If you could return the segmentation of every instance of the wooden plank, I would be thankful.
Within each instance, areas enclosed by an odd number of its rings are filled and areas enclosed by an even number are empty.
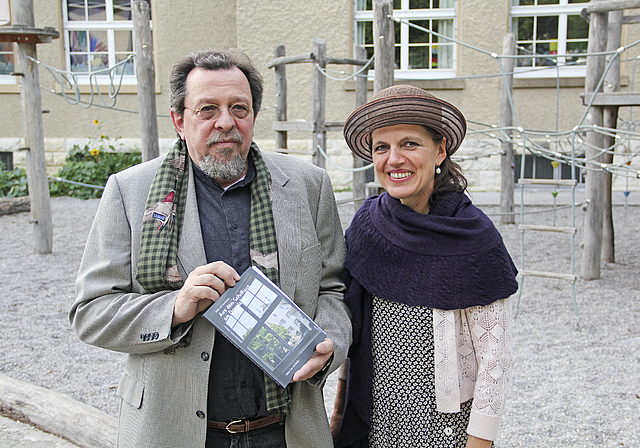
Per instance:
[[[524,185],[536,185],[569,186],[574,186],[577,184],[577,180],[557,179],[538,179],[520,178],[518,181],[519,184]]]
[[[13,214],[30,211],[30,202],[28,197],[17,197],[13,198],[0,198],[0,215],[6,215]]]
[[[630,15],[628,16],[623,16],[622,23],[625,24],[635,24],[640,23],[640,15]]]
[[[583,105],[587,106],[594,97],[592,104],[594,106],[616,106],[620,107],[629,106],[640,106],[640,92],[609,92],[607,93],[599,92],[595,94],[591,92],[588,92],[581,94]]]
[[[354,171],[352,176],[354,207],[354,212],[357,212],[364,201],[358,198],[366,198],[366,171],[361,170],[357,171]],[[357,76],[355,82],[356,87],[355,94],[356,99],[355,104],[355,108],[358,108],[367,102],[367,95],[368,91],[367,86],[367,78],[366,73],[362,73],[361,76]],[[367,162],[354,154],[352,154],[353,160],[352,166],[356,169],[363,167]],[[358,58],[365,59],[367,55],[366,49],[358,44],[355,48],[355,56]]]
[[[523,270],[519,273],[524,276],[532,276],[549,278],[553,278],[561,280],[565,280],[575,282],[577,277],[575,275],[541,271],[529,270]]]
[[[12,27],[0,27],[0,42],[9,42],[35,44],[42,43],[48,43],[52,42],[52,39],[61,37],[60,36],[59,32],[53,28],[49,27],[41,28],[34,28],[25,26],[15,25]]]
[[[117,423],[116,419],[82,402],[75,400],[64,394],[17,380],[0,373],[0,413],[15,420],[30,424],[52,434],[60,436],[79,446],[97,448],[112,448],[116,446]]]
[[[393,4],[392,0],[373,0],[373,14],[374,18],[373,23],[374,49],[375,60],[374,63],[375,76],[374,83],[374,94],[385,88],[392,86],[394,82],[395,50],[394,21],[388,17],[393,14]]]
[[[302,54],[290,56],[286,56],[275,58],[267,64],[267,68],[272,68],[278,65],[297,63],[310,62],[314,61],[314,55],[312,52],[308,52]]]
[[[295,122],[277,121],[272,122],[272,130],[277,131],[296,131],[313,132],[315,128],[313,123],[305,122]]]
[[[326,67],[326,42],[324,39],[314,38],[313,48],[314,60],[312,77],[313,83],[313,122],[315,125],[312,136],[314,157],[313,155],[313,163],[317,166],[325,169],[326,163],[324,155],[317,149],[320,148],[326,153],[327,144],[326,143],[326,132],[323,128],[326,114],[326,78],[323,71]]]
[[[547,225],[528,225],[522,224],[518,226],[520,231],[538,231],[555,232],[571,234],[575,234],[577,230],[575,227],[545,226]]]

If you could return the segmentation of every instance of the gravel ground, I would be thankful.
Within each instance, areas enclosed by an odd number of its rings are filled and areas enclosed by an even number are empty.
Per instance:
[[[640,447],[640,255],[637,250],[640,227],[640,206],[618,207],[614,210],[617,264],[603,264],[601,279],[589,282],[578,280],[576,288],[580,327],[574,309],[571,283],[547,279],[527,278],[523,285],[519,312],[515,325],[515,357],[514,380],[496,447]],[[4,237],[0,241],[0,324],[5,336],[0,339],[0,372],[21,380],[62,392],[114,416],[119,412],[115,391],[124,363],[123,355],[88,346],[77,340],[69,327],[67,313],[74,296],[74,281],[89,227],[98,204],[97,200],[83,201],[65,197],[52,199],[54,227],[54,252],[50,255],[34,255],[29,213],[0,216],[0,228]],[[527,237],[525,248],[527,269],[570,271],[570,238],[562,235]],[[521,237],[515,226],[497,224],[517,265],[521,266]],[[330,411],[335,393],[335,379],[331,377],[325,390],[327,405]],[[527,222],[552,224],[553,214],[528,216]],[[568,211],[556,211],[556,225],[568,225]],[[352,204],[340,206],[345,226],[352,215]],[[579,228],[577,242],[581,237],[582,211],[576,220]],[[494,206],[481,207],[488,213],[497,211]],[[576,249],[576,264],[580,262],[579,249]],[[535,211],[538,207],[527,207],[527,211]]]

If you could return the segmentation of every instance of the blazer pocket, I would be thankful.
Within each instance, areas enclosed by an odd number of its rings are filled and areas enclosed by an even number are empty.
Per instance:
[[[141,407],[144,391],[144,384],[126,372],[124,372],[119,383],[116,394],[125,402],[131,406],[138,409]]]

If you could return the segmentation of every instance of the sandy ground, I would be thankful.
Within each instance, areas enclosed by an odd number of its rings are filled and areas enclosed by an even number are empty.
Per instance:
[[[603,264],[601,279],[593,281],[578,280],[575,285],[578,317],[574,311],[572,286],[570,282],[528,277],[523,284],[518,317],[515,322],[515,357],[514,380],[496,447],[640,447],[640,255],[637,250],[640,227],[640,207],[617,205],[613,213],[616,226],[616,264]],[[0,372],[21,380],[62,392],[114,416],[119,412],[115,391],[124,363],[123,355],[88,346],[78,341],[68,325],[67,313],[74,296],[74,281],[89,227],[97,206],[97,200],[84,201],[66,198],[52,198],[54,226],[54,252],[49,255],[34,255],[30,215],[25,213],[0,217],[0,323],[3,333],[0,343]],[[571,271],[571,237],[545,234],[525,238],[525,261],[527,269]],[[522,266],[521,235],[516,226],[497,224],[518,267]],[[552,224],[554,213],[526,215],[526,222]],[[330,412],[335,392],[335,378],[330,378],[325,391],[327,405]],[[556,225],[569,225],[570,212],[559,209],[555,214]],[[346,226],[353,212],[351,203],[339,206]],[[578,243],[581,238],[582,211],[577,211]],[[483,206],[477,201],[488,214],[496,212],[496,206]],[[526,207],[527,212],[549,208],[539,205]],[[580,249],[575,247],[576,265],[579,273]]]

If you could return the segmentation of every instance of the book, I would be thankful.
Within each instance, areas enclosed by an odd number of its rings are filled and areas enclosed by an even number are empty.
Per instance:
[[[291,381],[295,372],[305,364],[314,352],[316,345],[326,338],[324,331],[307,315],[274,283],[256,267],[253,266],[243,273],[239,281],[229,289],[203,314],[223,335],[281,386],[286,387]]]

